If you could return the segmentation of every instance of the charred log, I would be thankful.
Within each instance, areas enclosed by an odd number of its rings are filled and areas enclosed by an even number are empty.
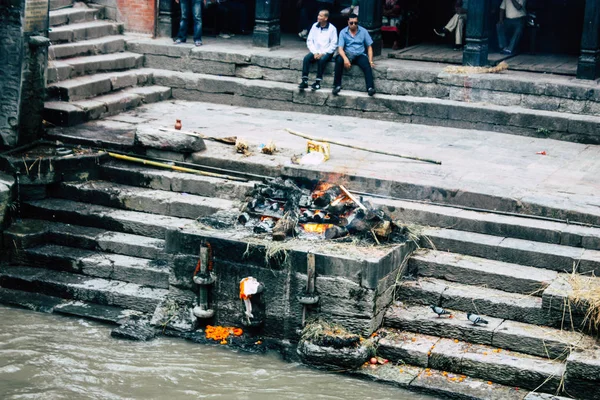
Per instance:
[[[325,238],[330,239],[334,239],[346,236],[349,234],[348,230],[344,227],[336,226],[338,225],[333,225],[333,226],[327,229],[324,234]]]

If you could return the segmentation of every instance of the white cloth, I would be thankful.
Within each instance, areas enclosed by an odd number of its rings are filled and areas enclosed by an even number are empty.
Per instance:
[[[322,54],[333,53],[337,47],[338,40],[336,27],[332,24],[328,23],[327,29],[321,29],[318,22],[312,26],[307,39],[307,46],[310,52],[314,54]]]
[[[526,4],[526,0],[517,0],[515,1],[523,7],[519,11],[513,4],[513,0],[503,0],[499,8],[505,10],[506,18],[510,19],[514,19],[518,18],[525,17],[527,13],[525,8]]]

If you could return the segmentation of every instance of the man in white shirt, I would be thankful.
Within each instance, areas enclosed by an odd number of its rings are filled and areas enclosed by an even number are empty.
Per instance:
[[[303,59],[302,81],[299,85],[300,90],[308,89],[308,78],[309,68],[311,63],[317,62],[317,75],[315,83],[311,87],[312,91],[321,89],[321,84],[323,77],[323,73],[328,61],[330,61],[337,46],[337,28],[328,22],[329,11],[325,10],[320,10],[317,21],[312,27],[308,35],[307,42],[307,46],[310,52]]]
[[[496,27],[497,29],[498,43],[502,54],[510,55],[514,53],[517,46],[523,33],[527,13],[525,8],[526,0],[503,0],[500,6],[500,16],[499,21]],[[510,32],[510,43],[507,43],[507,37]]]

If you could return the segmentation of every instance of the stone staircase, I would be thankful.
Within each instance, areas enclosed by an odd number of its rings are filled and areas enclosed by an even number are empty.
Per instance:
[[[143,65],[143,55],[126,51],[122,23],[104,19],[104,8],[100,6],[89,6],[85,3],[61,0],[50,0],[50,27],[49,37],[52,44],[49,48],[49,62],[47,74],[48,89],[44,112],[44,120],[59,126],[76,124],[116,114],[122,111],[134,108],[142,104],[155,102],[170,98],[171,88],[149,85],[148,73],[140,72],[139,68]]]
[[[99,181],[67,182],[51,185],[46,198],[23,202],[22,219],[4,232],[4,243],[10,243],[8,264],[0,273],[0,301],[43,311],[54,311],[117,323],[125,315],[133,313],[152,313],[160,302],[170,295],[191,301],[194,295],[191,291],[178,289],[172,286],[176,278],[172,276],[172,257],[165,255],[165,233],[167,229],[178,229],[194,223],[196,218],[239,207],[238,200],[243,199],[249,184],[241,182],[224,182],[219,179],[200,176],[191,176],[143,168],[134,168],[116,163],[108,163],[101,166]]]
[[[378,354],[389,359],[395,365],[386,369],[397,375],[377,375],[379,370],[367,367],[359,372],[363,376],[420,390],[471,395],[478,389],[477,398],[524,398],[529,391],[569,395],[584,399],[596,399],[598,379],[589,374],[596,369],[600,351],[594,337],[571,329],[571,324],[579,326],[585,317],[582,309],[574,305],[567,309],[572,271],[584,274],[600,273],[600,228],[514,215],[504,215],[415,202],[363,197],[397,219],[422,227],[422,247],[407,260],[403,279],[397,283],[395,301],[386,312],[383,327],[378,330]],[[92,180],[80,180],[55,183],[38,199],[29,199],[22,204],[22,220],[5,231],[4,242],[9,250],[9,264],[0,271],[0,302],[114,322],[131,313],[150,313],[168,295],[192,301],[193,292],[173,276],[173,254],[165,254],[165,235],[168,230],[193,231],[196,218],[236,208],[253,182],[238,182],[158,170],[111,161],[102,162]],[[466,320],[466,312],[476,312],[488,321],[488,325],[474,325]],[[428,305],[441,305],[454,314],[452,318],[435,316]]]
[[[588,365],[596,365],[600,350],[593,336],[571,330],[572,326],[582,327],[586,310],[571,303],[573,273],[597,276],[600,271],[599,228],[528,218],[487,213],[408,202],[392,202],[372,198],[382,204],[400,220],[429,227],[423,229],[422,248],[414,253],[407,262],[406,275],[396,290],[397,302],[387,311],[380,337],[378,352],[391,361],[429,368],[427,374],[436,374],[451,384],[462,382],[461,376],[473,377],[495,383],[553,394],[571,395],[577,398],[596,399],[599,394],[588,391],[598,381],[585,381],[588,386],[579,384],[586,380],[576,368],[582,357]],[[488,324],[475,325],[468,321],[466,312],[479,314]],[[438,317],[428,305],[443,306],[453,317]]]
[[[174,99],[201,101],[250,107],[358,117],[401,122],[491,131],[588,143],[600,143],[597,133],[600,120],[600,97],[596,82],[584,82],[566,77],[528,73],[478,74],[465,75],[448,73],[438,64],[409,62],[390,59],[377,59],[374,71],[375,85],[379,94],[371,98],[365,93],[363,73],[356,66],[344,75],[343,89],[339,96],[331,95],[333,76],[333,63],[326,68],[323,89],[317,92],[299,92],[297,88],[303,58],[306,50],[298,44],[286,43],[285,48],[268,52],[253,48],[241,38],[239,42],[231,41],[225,46],[207,44],[199,48],[188,46],[176,47],[164,40],[133,39],[127,42],[127,50],[144,55],[144,66],[154,71],[151,77],[152,83],[172,88]]]

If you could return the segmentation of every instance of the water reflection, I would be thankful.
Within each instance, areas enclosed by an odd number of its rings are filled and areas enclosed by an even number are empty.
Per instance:
[[[0,331],[0,394],[3,399],[189,399],[211,398],[249,400],[278,399],[407,399],[428,400],[434,397],[414,394],[397,388],[338,375],[324,373],[281,361],[277,354],[257,355],[239,353],[215,346],[196,345],[179,339],[164,338],[142,343],[110,338],[111,327],[85,320],[38,313],[0,306],[0,318],[3,322]]]

